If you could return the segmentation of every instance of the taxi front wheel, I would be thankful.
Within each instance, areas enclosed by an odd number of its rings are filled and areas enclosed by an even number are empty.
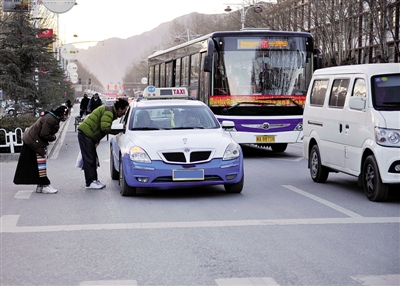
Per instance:
[[[242,189],[243,189],[244,181],[244,176],[242,173],[242,178],[238,183],[232,184],[224,184],[225,191],[228,193],[241,193]]]
[[[122,158],[120,158],[119,163],[119,178],[120,190],[120,194],[123,196],[135,196],[136,194],[136,188],[131,186],[127,185],[124,175],[123,165],[122,162]]]
[[[119,173],[115,168],[114,162],[114,158],[112,150],[112,145],[110,148],[110,171],[111,177],[114,181],[115,180],[119,179]]]

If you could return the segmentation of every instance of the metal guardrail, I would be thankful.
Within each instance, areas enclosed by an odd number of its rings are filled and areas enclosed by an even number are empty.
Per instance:
[[[4,128],[0,128],[0,133],[4,133],[4,141],[3,138],[0,142],[0,147],[6,147],[10,148],[10,153],[15,153],[15,151],[14,147],[23,145],[22,136],[23,132],[21,128],[17,127],[14,132],[12,131],[7,132]]]

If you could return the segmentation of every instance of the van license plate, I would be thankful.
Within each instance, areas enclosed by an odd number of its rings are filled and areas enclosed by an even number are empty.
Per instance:
[[[266,142],[271,143],[275,142],[275,136],[268,135],[264,135],[262,136],[256,136],[256,143],[262,143]]]

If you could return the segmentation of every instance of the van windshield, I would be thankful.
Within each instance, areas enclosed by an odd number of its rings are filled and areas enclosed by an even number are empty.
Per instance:
[[[400,110],[400,74],[392,74],[388,75],[384,75],[374,76],[372,79],[373,87],[372,85],[373,99],[373,104],[375,109],[380,110]]]

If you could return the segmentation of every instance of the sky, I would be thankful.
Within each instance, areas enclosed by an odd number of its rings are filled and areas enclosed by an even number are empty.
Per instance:
[[[73,43],[76,48],[84,49],[95,44],[100,41],[114,37],[124,39],[149,31],[163,23],[171,21],[180,16],[195,12],[206,14],[216,14],[225,13],[224,10],[229,4],[233,10],[242,8],[242,0],[156,0],[76,0],[77,5],[73,6],[71,10],[58,14],[59,19],[60,39],[63,44],[69,43]],[[90,43],[81,43],[86,41]]]

